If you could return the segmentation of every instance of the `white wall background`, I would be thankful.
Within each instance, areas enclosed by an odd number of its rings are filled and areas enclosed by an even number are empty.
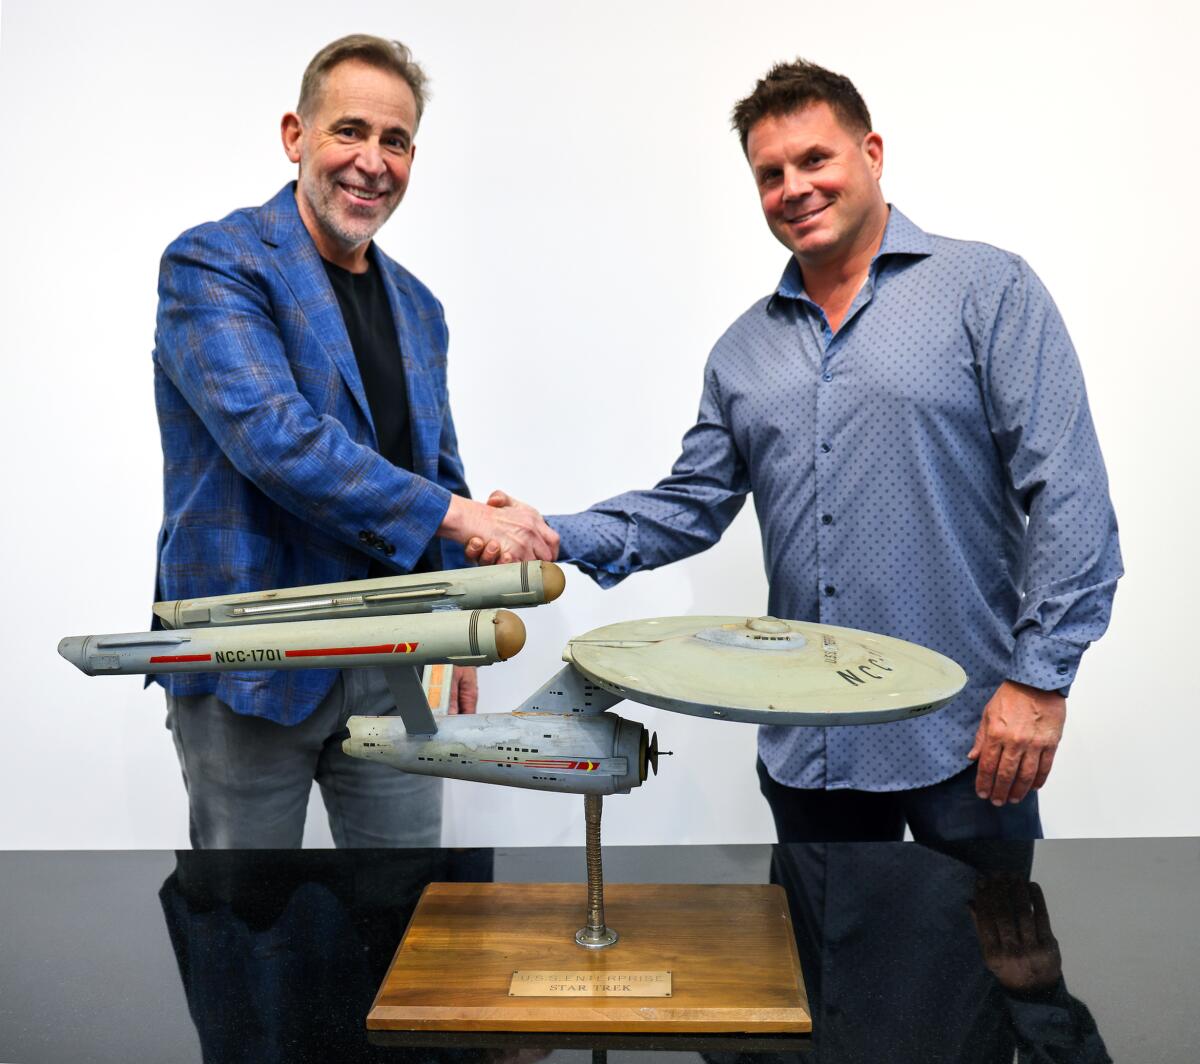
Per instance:
[[[772,61],[801,54],[854,77],[886,141],[885,193],[925,229],[1016,249],[1034,265],[1057,298],[1082,356],[1121,525],[1127,569],[1109,636],[1088,654],[1073,694],[1064,746],[1042,802],[1050,836],[1200,834],[1194,752],[1200,744],[1194,634],[1197,345],[1195,55],[1200,23],[1192,4],[1014,1],[1001,5],[863,0],[842,7],[799,3],[447,3],[360,0],[350,18],[328,3],[7,1],[0,15],[0,340],[4,373],[0,727],[0,847],[184,847],[186,804],[158,693],[133,678],[87,680],[54,653],[62,634],[140,629],[149,619],[161,476],[150,367],[158,255],[181,229],[267,198],[291,176],[276,135],[308,57],[327,40],[359,29],[405,39],[434,78],[410,191],[380,243],[432,286],[446,304],[452,332],[452,391],[467,470],[477,494],[500,485],[550,511],[567,511],[664,474],[696,409],[705,355],[726,324],[774,284],[787,256],[768,234],[726,114]],[[485,708],[505,710],[554,672],[566,637],[614,620],[655,614],[762,611],[766,588],[750,508],[710,553],[602,594],[573,570],[559,604],[524,614],[531,638],[519,659],[483,673]],[[656,781],[606,806],[606,839],[612,842],[768,841],[771,823],[753,781],[753,729],[633,710],[679,753]],[[578,799],[450,783],[445,838],[453,844],[556,844],[582,841]],[[329,844],[315,804],[307,841]]]

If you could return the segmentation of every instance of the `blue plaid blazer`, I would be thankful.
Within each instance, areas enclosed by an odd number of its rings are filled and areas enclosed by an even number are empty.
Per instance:
[[[168,600],[364,578],[372,556],[403,573],[424,556],[433,570],[465,565],[460,547],[434,537],[452,493],[467,494],[448,400],[446,376],[447,331],[440,302],[417,279],[373,247],[373,262],[385,278],[406,373],[415,473],[396,468],[379,455],[373,423],[341,312],[314,244],[297,213],[293,185],[286,186],[269,203],[187,231],[168,247],[161,262],[154,360],[155,392],[164,460],[164,518],[159,537],[156,598]],[[338,675],[332,670],[169,674],[155,678],[175,695],[214,693],[236,711],[291,725],[311,714]]]

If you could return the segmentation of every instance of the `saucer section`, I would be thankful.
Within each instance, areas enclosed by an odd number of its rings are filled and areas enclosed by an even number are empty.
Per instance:
[[[827,725],[885,722],[919,715],[942,706],[965,686],[967,675],[955,662],[941,654],[900,639],[841,627],[765,617],[760,618],[699,616],[655,618],[623,622],[601,627],[571,640],[563,656],[596,684],[622,697],[672,711],[722,719],[789,725]]]

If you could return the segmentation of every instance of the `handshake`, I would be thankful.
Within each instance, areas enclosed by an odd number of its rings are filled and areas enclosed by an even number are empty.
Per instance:
[[[546,523],[537,510],[501,491],[493,491],[485,504],[453,495],[438,534],[464,545],[467,559],[485,565],[531,560],[552,561],[557,558],[560,537]]]

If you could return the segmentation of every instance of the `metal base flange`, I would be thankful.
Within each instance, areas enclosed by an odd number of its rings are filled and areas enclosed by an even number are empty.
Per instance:
[[[576,943],[585,949],[598,950],[606,948],[616,943],[620,937],[616,931],[606,926],[598,933],[589,927],[582,928],[576,932],[575,939]]]

